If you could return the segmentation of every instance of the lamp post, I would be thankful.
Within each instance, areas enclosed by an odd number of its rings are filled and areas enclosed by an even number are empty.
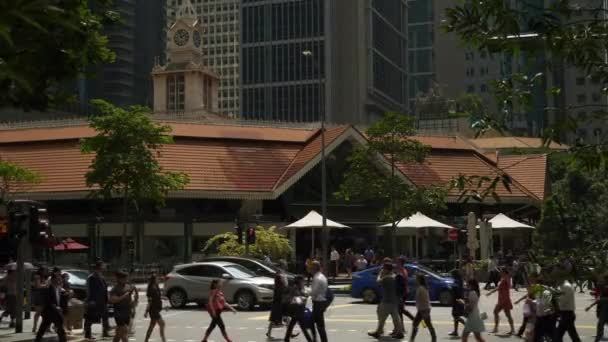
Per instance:
[[[328,267],[327,258],[329,251],[328,244],[329,236],[327,226],[327,200],[326,177],[325,139],[325,112],[324,103],[323,84],[321,76],[321,69],[318,61],[313,57],[315,57],[311,50],[303,50],[302,55],[306,58],[310,58],[313,62],[318,72],[318,79],[319,111],[321,123],[321,173],[322,171],[321,180],[321,204],[322,226],[322,259],[321,257],[324,272],[328,272]]]

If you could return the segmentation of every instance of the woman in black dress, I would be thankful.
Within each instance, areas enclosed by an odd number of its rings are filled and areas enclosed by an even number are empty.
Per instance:
[[[453,337],[458,337],[458,326],[461,322],[464,326],[464,321],[463,316],[465,316],[464,293],[464,283],[461,272],[456,269],[451,272],[454,283],[452,287],[452,294],[453,298],[452,305],[452,314],[454,329],[449,335]]]
[[[297,334],[292,334],[294,328],[296,323],[298,323],[307,342],[314,341],[307,330],[307,328],[304,322],[305,309],[307,298],[306,292],[304,286],[304,278],[301,276],[295,276],[294,283],[289,289],[287,309],[286,310],[291,318],[285,334],[284,341],[288,342],[292,338],[297,336]]]
[[[161,315],[162,308],[161,291],[159,285],[159,279],[156,274],[152,274],[148,281],[147,291],[148,305],[146,309],[145,316],[146,317],[150,316],[150,321],[148,329],[145,338],[145,342],[149,342],[148,341],[156,324],[158,324],[160,332],[161,340],[164,342],[166,342],[165,333],[165,323]]]
[[[273,327],[281,326],[283,323],[284,298],[287,293],[287,282],[281,271],[275,274],[274,283],[273,300],[270,313],[268,329],[266,336],[271,339],[271,332]]]

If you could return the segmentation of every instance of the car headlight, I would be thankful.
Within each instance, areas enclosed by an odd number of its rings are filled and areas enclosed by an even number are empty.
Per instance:
[[[258,285],[259,287],[264,288],[269,290],[273,290],[274,289],[274,285],[266,284],[261,284],[263,285]]]

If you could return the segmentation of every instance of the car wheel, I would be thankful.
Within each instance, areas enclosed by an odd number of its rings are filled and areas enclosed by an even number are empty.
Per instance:
[[[175,289],[170,291],[168,296],[170,304],[173,308],[183,308],[187,303],[187,296],[185,292],[183,290],[179,289]]]
[[[238,309],[244,311],[252,310],[255,304],[255,297],[253,293],[247,290],[241,290],[236,294],[235,299],[237,306]]]
[[[365,303],[372,304],[376,302],[378,298],[376,291],[370,288],[367,288],[363,290],[362,294],[362,298]]]
[[[439,295],[439,301],[441,305],[451,305],[453,301],[453,297],[451,292],[448,290],[443,290]]]

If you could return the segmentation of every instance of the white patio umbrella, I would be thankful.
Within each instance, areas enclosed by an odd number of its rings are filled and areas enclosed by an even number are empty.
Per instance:
[[[299,220],[281,228],[282,229],[311,229],[312,233],[312,252],[315,253],[315,230],[323,228],[323,217],[315,211],[311,211],[305,216]],[[326,226],[330,229],[350,229],[350,227],[331,220],[326,218]]]
[[[516,221],[501,213],[499,213],[488,221],[492,224],[492,229],[534,229],[535,227]]]
[[[492,224],[492,229],[500,230],[511,229],[535,229],[535,227],[516,221],[505,215],[500,213],[488,221]],[[499,232],[500,244],[501,249],[504,249],[504,234],[500,233]]]
[[[416,213],[409,217],[401,220],[396,223],[396,228],[409,228],[413,229],[428,228],[454,229],[454,227],[444,224],[429,217],[425,215],[420,212],[416,212]],[[391,223],[380,226],[383,227],[392,227]],[[416,256],[418,256],[418,245],[417,240],[416,243]],[[419,239],[416,236],[416,240]]]

